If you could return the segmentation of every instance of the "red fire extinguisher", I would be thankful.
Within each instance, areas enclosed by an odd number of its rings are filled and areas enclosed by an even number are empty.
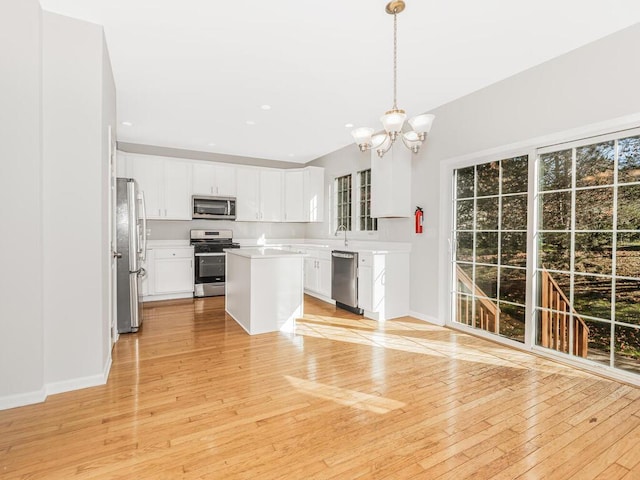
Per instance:
[[[419,233],[417,234],[423,233],[423,223],[424,213],[422,208],[420,207],[416,207],[415,214],[415,233]]]

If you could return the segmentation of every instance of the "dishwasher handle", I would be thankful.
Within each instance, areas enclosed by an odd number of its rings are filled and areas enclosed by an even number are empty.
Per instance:
[[[354,259],[356,254],[354,253],[346,252],[332,251],[332,256],[337,258]]]

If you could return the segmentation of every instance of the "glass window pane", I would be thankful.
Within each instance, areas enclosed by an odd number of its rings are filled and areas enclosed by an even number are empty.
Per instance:
[[[498,206],[499,200],[497,196],[492,198],[482,198],[477,200],[476,223],[476,230],[498,230]]]
[[[572,150],[567,150],[540,155],[539,163],[540,175],[540,190],[543,191],[565,189],[571,188],[571,178]]]
[[[482,232],[480,233],[476,233],[476,256],[475,261],[479,263],[483,263],[498,264],[498,232]]]
[[[504,267],[500,269],[500,291],[499,300],[507,301],[524,305],[525,304],[526,288],[526,270],[522,269],[504,268]]]
[[[474,289],[473,276],[473,264],[456,263],[456,273],[457,291],[468,294],[473,294]]]
[[[516,341],[524,343],[525,329],[525,307],[513,305],[500,302],[499,305],[500,309],[499,316],[499,334]]]
[[[537,273],[538,291],[538,305],[543,308],[552,310],[570,312],[570,296],[571,278],[570,274],[542,271]]]
[[[458,199],[463,198],[470,198],[474,196],[475,167],[471,166],[466,168],[458,169],[456,172],[456,196]]]
[[[456,296],[457,303],[456,306],[456,322],[468,325],[472,325],[473,321],[473,297],[459,293]]]
[[[499,167],[499,162],[491,162],[477,166],[477,196],[481,196],[498,195],[499,191],[499,176],[500,172]]]
[[[593,361],[610,366],[610,349],[611,327],[611,323],[600,322],[589,320],[583,320],[588,330],[588,345],[586,358]],[[576,336],[576,343],[579,345],[584,343],[584,337],[581,333],[582,329],[578,328],[578,332]]]
[[[476,265],[475,274],[476,295],[486,297],[493,299],[497,298],[498,271],[498,267]]]
[[[574,277],[574,302],[573,306],[578,315],[584,315],[609,320],[611,317],[611,305],[612,279],[609,277],[598,277],[576,274]]]
[[[615,325],[615,346],[614,365],[618,368],[635,373],[640,374],[640,329],[637,328]]]
[[[502,194],[527,192],[528,182],[528,155],[514,158],[502,160]]]
[[[473,230],[473,214],[474,200],[472,199],[470,200],[460,200],[456,202],[456,229],[461,230]]]
[[[621,279],[617,277],[615,288],[615,317],[616,321],[638,325],[640,325],[640,280]]]
[[[575,245],[574,249],[575,253],[574,263],[576,271],[587,273],[612,274],[612,247],[613,235],[610,233],[575,233]]]
[[[614,141],[580,147],[576,149],[576,187],[600,185],[613,185],[614,161],[615,154]]]
[[[619,150],[618,167],[619,171],[618,176],[618,182],[621,183],[635,182],[640,181],[640,135],[619,140],[618,145]]]
[[[613,209],[613,188],[596,188],[576,191],[576,199],[575,226],[576,230],[608,230],[612,229]]]
[[[527,237],[525,232],[507,232],[501,234],[501,264],[505,265],[526,267],[527,254],[526,256],[527,247],[526,243]]]
[[[630,277],[640,278],[640,233],[617,233],[616,259],[616,275]]]
[[[577,355],[585,356],[588,349],[587,340],[586,325],[579,319],[564,311],[558,311],[536,310],[536,343],[540,346],[561,352],[568,353],[575,351]],[[583,344],[578,348],[572,348],[570,333],[573,324],[574,331],[581,331],[580,338]],[[582,327],[575,327],[580,324]]]
[[[618,218],[617,225],[619,230],[640,230],[640,185],[628,185],[618,187],[618,210],[617,212]]]
[[[571,225],[571,192],[558,192],[552,193],[540,194],[540,212],[539,226],[541,230],[569,230]]]
[[[498,333],[498,309],[496,303],[490,299],[482,298],[476,298],[474,307],[475,307],[474,313],[475,327],[495,333]]]
[[[501,230],[527,230],[527,195],[514,195],[512,196],[506,196],[502,197],[501,226]]]
[[[473,253],[474,233],[472,232],[457,232],[456,235],[456,261],[467,261],[472,262],[474,259]]]
[[[570,245],[571,237],[569,233],[540,233],[538,236],[538,254],[539,267],[552,270],[559,270],[568,271],[570,268]]]

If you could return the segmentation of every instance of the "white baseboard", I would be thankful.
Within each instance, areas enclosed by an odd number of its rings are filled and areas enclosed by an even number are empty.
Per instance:
[[[41,390],[37,391],[4,396],[5,397],[0,397],[0,410],[4,410],[28,405],[43,402],[46,398],[47,394],[44,386]]]
[[[335,305],[335,300],[333,300],[327,297],[308,290],[304,290],[304,295],[308,295],[323,301],[327,303]]]
[[[445,322],[435,317],[422,314],[414,311],[410,311],[408,316],[430,323],[441,326],[445,326]]]
[[[108,378],[112,362],[110,355],[102,373],[100,374],[83,377],[57,382],[53,382],[45,385],[46,394],[49,395],[61,393],[86,388],[103,385],[107,383]]]
[[[193,292],[188,292],[182,293],[151,295],[145,296],[143,298],[143,302],[149,302],[179,299],[194,298]]]

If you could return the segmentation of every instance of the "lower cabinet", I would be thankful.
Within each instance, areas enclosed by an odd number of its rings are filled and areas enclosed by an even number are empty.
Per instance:
[[[377,253],[360,252],[358,258],[358,306],[363,310],[366,317],[382,321],[408,315],[409,311],[409,280],[410,270],[408,253],[400,253],[390,252],[375,254]]]
[[[315,294],[327,298],[331,297],[331,255],[330,251],[312,250],[305,250],[309,256],[305,257],[304,268],[304,289],[309,293]]]
[[[148,249],[146,266],[147,274],[143,281],[142,289],[145,300],[154,300],[189,297],[194,291],[193,247],[163,247]]]

